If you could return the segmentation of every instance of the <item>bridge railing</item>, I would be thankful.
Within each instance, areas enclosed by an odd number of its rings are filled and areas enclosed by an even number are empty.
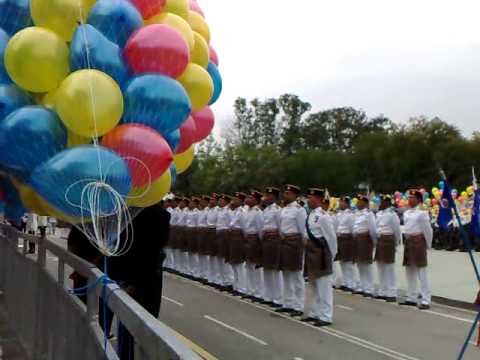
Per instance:
[[[0,224],[0,287],[7,312],[10,327],[18,336],[30,359],[35,360],[72,360],[119,359],[112,345],[108,340],[106,350],[104,344],[104,335],[98,321],[99,298],[102,294],[102,287],[107,286],[108,305],[118,319],[129,331],[135,339],[135,360],[177,359],[200,360],[201,358],[177,338],[171,330],[147,312],[123,291],[118,291],[118,286],[112,284],[93,286],[101,281],[103,273],[91,264],[69,252],[63,247],[48,239],[24,234],[9,226]],[[73,270],[86,277],[93,290],[89,291],[86,305],[68,291],[66,271]],[[37,243],[38,255],[27,254],[28,240]]]

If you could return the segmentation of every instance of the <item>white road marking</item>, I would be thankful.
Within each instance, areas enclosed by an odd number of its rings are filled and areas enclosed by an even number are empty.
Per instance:
[[[462,312],[476,315],[477,313],[477,312],[470,310],[456,307],[442,304],[436,303],[434,303],[435,308],[436,307],[448,309],[460,312]]]
[[[342,305],[335,305],[335,307],[345,310],[350,311],[354,311],[354,309],[350,307]]]
[[[260,344],[264,346],[265,346],[269,345],[264,341],[260,339],[256,338],[256,337],[236,328],[225,323],[210,316],[204,314],[204,318],[213,322],[217,324],[235,332],[247,338]]]
[[[451,315],[441,313],[429,310],[423,310],[423,312],[434,315],[443,317],[468,323],[473,323],[474,321],[472,320],[459,317]]]
[[[165,300],[175,304],[180,307],[184,307],[184,304],[181,303],[175,300],[165,296],[162,296],[163,300],[164,298]]]
[[[299,357],[296,357],[292,360],[303,360],[303,359]]]

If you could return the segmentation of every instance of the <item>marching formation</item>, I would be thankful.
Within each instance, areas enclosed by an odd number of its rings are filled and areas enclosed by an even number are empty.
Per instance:
[[[308,206],[301,205],[298,200],[302,189],[293,185],[286,185],[283,190],[269,186],[264,193],[254,190],[246,194],[238,191],[233,197],[225,194],[188,198],[176,197],[165,202],[171,217],[171,229],[165,266],[169,270],[194,279],[241,297],[273,307],[279,312],[302,317],[302,321],[311,322],[317,326],[331,326],[333,319],[333,290],[337,276],[341,282],[340,290],[391,302],[397,301],[395,256],[398,245],[404,241],[404,264],[408,283],[407,299],[399,304],[428,310],[431,300],[430,287],[427,275],[427,250],[431,248],[433,234],[429,213],[421,207],[423,196],[419,190],[410,190],[408,199],[409,209],[403,213],[403,229],[390,196],[383,196],[377,214],[369,210],[369,198],[360,194],[354,211],[349,197],[342,197],[337,212],[330,212],[330,199],[326,190],[318,188],[308,189]],[[374,263],[377,269],[379,286],[374,288]],[[341,277],[335,269],[335,261],[340,263]],[[417,291],[417,281],[420,281],[420,297]]]

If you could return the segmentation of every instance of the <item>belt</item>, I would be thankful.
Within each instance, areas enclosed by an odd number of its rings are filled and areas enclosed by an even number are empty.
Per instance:
[[[405,234],[406,237],[410,237],[423,236],[423,233],[416,233],[412,234]]]
[[[380,236],[384,235],[388,236],[392,236],[394,234],[392,233],[388,233],[384,232],[386,233],[380,233]]]

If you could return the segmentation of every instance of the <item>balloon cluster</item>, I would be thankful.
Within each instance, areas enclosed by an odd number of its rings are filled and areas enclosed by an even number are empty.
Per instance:
[[[14,194],[9,197],[16,203],[16,219],[25,207],[37,213],[54,216],[74,224],[87,217],[114,215],[119,209],[118,203],[123,201],[130,207],[143,208],[159,202],[170,189],[174,178],[190,167],[194,154],[194,144],[206,138],[214,128],[214,115],[209,106],[218,101],[222,88],[222,79],[218,69],[218,57],[210,42],[210,31],[200,7],[195,0],[0,0],[0,128],[0,167],[4,180],[0,188]]]

